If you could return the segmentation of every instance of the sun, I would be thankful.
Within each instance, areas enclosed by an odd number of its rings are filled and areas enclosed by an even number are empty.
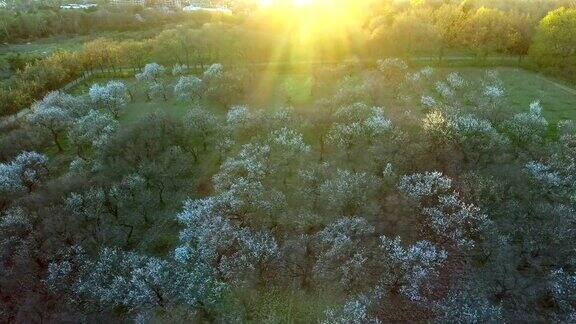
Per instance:
[[[315,4],[316,0],[259,0],[260,6],[264,7],[281,6],[293,6],[300,7],[311,6]]]
[[[357,44],[355,36],[362,33],[363,24],[370,13],[368,5],[375,0],[256,0],[259,7],[250,18],[251,22],[282,40],[277,47],[273,49],[273,61],[315,62],[321,59],[336,59],[347,56]]]

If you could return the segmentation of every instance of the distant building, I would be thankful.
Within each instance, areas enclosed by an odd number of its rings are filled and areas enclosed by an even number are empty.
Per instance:
[[[111,2],[110,3],[114,5],[125,6],[145,6],[146,4],[146,0],[111,0]]]
[[[122,6],[139,6],[146,7],[146,6],[150,7],[171,8],[181,8],[182,4],[180,0],[111,0],[111,4]]]
[[[179,0],[155,0],[154,3],[154,5],[162,7],[177,8],[182,8],[182,2]]]
[[[204,7],[200,7],[196,5],[190,5],[183,8],[182,9],[183,11],[190,12],[197,12],[201,11],[215,13],[228,14],[232,14],[232,10],[225,8],[216,8]]]
[[[68,4],[66,5],[62,5],[61,4],[60,9],[66,10],[83,9],[87,9],[97,7],[97,4]]]

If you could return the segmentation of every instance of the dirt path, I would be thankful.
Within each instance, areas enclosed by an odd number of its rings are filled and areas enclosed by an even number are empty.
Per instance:
[[[556,86],[557,87],[573,95],[576,95],[576,89],[574,89],[572,88],[557,82],[550,79],[539,74],[537,74],[537,76],[538,78]]]

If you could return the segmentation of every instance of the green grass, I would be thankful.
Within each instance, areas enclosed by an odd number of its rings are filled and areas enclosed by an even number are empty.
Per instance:
[[[52,38],[44,39],[32,42],[13,44],[0,46],[0,56],[10,54],[31,54],[41,56],[48,55],[58,50],[69,50],[73,51],[79,49],[83,43],[92,39],[87,36],[77,36],[79,37],[65,38]]]
[[[322,289],[312,292],[307,292],[301,289],[290,287],[268,287],[266,289],[250,290],[241,288],[232,290],[225,303],[221,307],[228,312],[238,314],[247,323],[318,323],[323,319],[325,310],[340,304],[344,302],[335,296],[339,295],[329,289]]]
[[[514,112],[528,111],[530,103],[536,100],[540,100],[543,108],[543,114],[551,124],[556,124],[559,120],[569,119],[576,120],[576,93],[572,93],[554,84],[555,80],[547,78],[537,73],[522,69],[505,67],[500,67],[492,69],[499,72],[500,77],[504,84],[506,92],[506,102],[510,110]],[[481,78],[487,69],[479,68],[444,68],[438,70],[442,73],[448,73],[452,71],[456,71],[462,74],[466,79],[473,80]]]

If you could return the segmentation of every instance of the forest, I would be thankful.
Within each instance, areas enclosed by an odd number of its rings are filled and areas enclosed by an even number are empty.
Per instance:
[[[15,19],[0,21],[4,39],[37,41],[41,37],[72,38],[96,32],[74,49],[59,49],[44,55],[8,51],[4,57],[6,76],[0,84],[0,323],[125,322],[150,323],[485,323],[530,322],[570,323],[576,321],[576,17],[576,3],[569,1],[492,0],[432,1],[265,0],[229,2],[232,14],[166,12],[158,9],[110,7],[112,17],[148,15],[143,25],[125,26],[96,18],[83,29],[64,30],[67,15],[81,15],[83,21],[100,11],[55,13],[53,28],[37,34],[27,20],[47,14],[41,5],[25,11],[7,8],[0,12]]]

